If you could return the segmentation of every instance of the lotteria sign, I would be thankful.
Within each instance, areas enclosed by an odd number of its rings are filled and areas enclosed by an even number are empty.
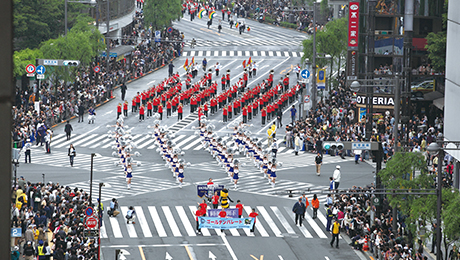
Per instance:
[[[394,107],[394,96],[390,95],[373,94],[372,103],[375,109],[376,108],[382,108],[386,109]],[[370,97],[367,97],[366,94],[362,94],[358,93],[356,98],[356,102],[358,107],[365,107],[366,103],[370,103]]]

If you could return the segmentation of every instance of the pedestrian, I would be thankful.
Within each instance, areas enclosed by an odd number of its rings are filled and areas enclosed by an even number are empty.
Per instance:
[[[249,214],[249,218],[250,217],[254,219],[254,223],[252,229],[251,228],[250,232],[254,233],[256,222],[256,218],[258,215],[258,213],[256,213],[255,208],[252,208],[252,212]]]
[[[295,203],[293,207],[292,212],[295,213],[295,224],[297,225],[299,222],[299,226],[302,226],[302,217],[305,211],[305,204],[303,203],[301,198],[299,198],[298,202]]]
[[[129,165],[126,167],[125,173],[127,185],[128,190],[129,189],[131,188],[132,174],[132,168],[131,164],[127,164]]]
[[[33,260],[35,256],[35,251],[32,245],[32,241],[26,241],[28,242],[24,245],[23,252],[23,258],[26,260]]]
[[[135,224],[135,215],[136,213],[133,206],[130,206],[128,212],[127,210],[127,215],[125,217],[127,220],[127,224],[130,224],[130,222],[133,224]]]
[[[275,182],[277,177],[276,172],[276,163],[273,163],[272,166],[270,173],[270,175],[269,180],[272,187],[273,188],[275,188]],[[275,153],[275,158],[276,156],[276,151]],[[274,144],[276,144],[275,142]]]
[[[326,216],[327,221],[326,226],[326,231],[329,232],[331,231],[330,228],[333,216],[332,207],[331,209],[331,204],[329,204],[327,205]],[[330,195],[329,193],[328,195]]]
[[[119,119],[119,118],[122,113],[122,105],[120,102],[117,106],[117,119]]]
[[[174,65],[172,61],[169,63],[169,77],[173,76],[173,70],[175,66]]]
[[[43,241],[41,240],[40,239],[39,244],[36,248],[36,255],[38,256],[37,260],[45,260],[45,248],[43,244]]]
[[[302,216],[303,219],[305,219],[305,214],[307,210],[307,208],[309,205],[308,198],[307,200],[306,196],[304,192],[300,198],[302,202],[305,206],[304,212]]]
[[[199,207],[200,207],[202,212],[202,216],[206,217],[207,209],[207,204],[204,198],[201,203],[198,203]]]
[[[217,191],[215,191],[213,196],[212,197],[212,205],[213,209],[217,209],[219,204],[219,196]]]
[[[139,122],[144,121],[145,119],[145,108],[144,104],[142,104],[139,109]]]
[[[125,98],[127,87],[125,83],[124,83],[120,86],[121,92],[121,100],[124,101],[125,99]]]
[[[71,133],[73,130],[72,126],[69,121],[67,121],[65,126],[64,128],[64,132],[65,130],[67,140],[70,140],[71,138]]]
[[[218,215],[220,218],[227,218],[227,214],[224,208],[222,208]],[[223,232],[222,228],[221,231],[222,232]]]
[[[128,116],[128,101],[125,101],[123,105],[123,114],[126,119]]]
[[[334,192],[335,188],[335,185],[333,177],[329,177],[329,182],[330,180],[329,186],[329,190],[332,192]]]
[[[316,158],[315,156],[316,172],[317,176],[320,176],[320,171],[322,164],[323,158],[321,153],[319,152],[318,151]]]
[[[237,185],[239,177],[239,171],[238,166],[234,166],[233,176],[232,177],[234,184],[234,190],[237,190],[238,189],[238,185]]]
[[[336,242],[336,248],[339,248],[339,244],[338,246],[339,240],[340,228],[340,224],[337,219],[336,217],[335,219],[332,228],[332,239],[330,243],[331,247],[333,247],[333,244],[335,240]]]
[[[301,145],[300,135],[299,133],[295,133],[294,140],[294,147],[295,145],[294,151],[296,156],[297,156],[299,151],[300,151],[300,143]]]
[[[243,213],[243,205],[240,200],[237,200],[237,203],[235,207],[238,209],[238,218],[241,218]]]
[[[95,110],[91,105],[88,111],[88,124],[92,123],[93,125],[95,120],[96,115],[96,111]]]
[[[316,194],[315,193],[312,199],[311,203],[313,210],[313,219],[316,219],[317,217],[317,212],[319,208],[319,201]]]
[[[70,161],[71,168],[72,166],[73,168],[74,158],[76,155],[76,151],[73,145],[74,144],[70,144],[70,146],[68,150],[68,154]]]
[[[158,113],[160,116],[160,120],[162,120],[163,116],[163,107],[160,103],[158,106]]]
[[[83,117],[85,109],[82,103],[80,102],[78,106],[78,123],[79,123],[81,122],[79,121],[84,122],[84,118]]]
[[[277,109],[279,110],[276,113],[277,117],[277,121],[278,127],[279,128],[283,126],[282,121],[282,117],[283,113],[281,109]]]
[[[201,206],[198,206],[196,213],[195,211],[196,220],[196,224],[197,234],[201,234],[201,229],[199,227],[199,220],[198,218],[203,216],[202,213],[202,211]]]
[[[28,160],[30,164],[31,162],[31,142],[27,141],[26,142],[25,146],[24,144],[25,154],[25,162],[26,164]]]
[[[46,133],[45,138],[44,136],[45,140],[45,147],[46,153],[51,153],[50,149],[51,135],[51,130],[47,130]]]
[[[293,106],[292,104],[291,110],[290,108],[291,118],[291,123],[294,124],[296,116],[297,111],[294,104]]]
[[[179,182],[179,186],[182,190],[183,180],[185,178],[184,175],[184,169],[183,165],[181,165],[179,166],[178,175],[177,174]]]
[[[362,150],[354,150],[353,153],[354,151],[355,159],[355,164],[359,164],[359,160],[362,152]]]
[[[339,187],[340,182],[341,178],[341,176],[340,165],[337,165],[335,171],[334,169],[333,177],[335,185],[334,189],[335,187],[336,191]]]

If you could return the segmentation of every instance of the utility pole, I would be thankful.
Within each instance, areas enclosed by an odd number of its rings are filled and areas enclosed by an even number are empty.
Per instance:
[[[395,123],[393,130],[394,145],[395,152],[399,152],[398,141],[398,126],[400,119],[400,114],[401,92],[399,76],[397,74],[395,77],[395,90],[394,88],[395,93],[394,118],[394,125]]]
[[[107,29],[106,34],[106,56],[107,66],[106,64],[107,69],[107,73],[109,73],[110,69],[110,58],[109,45],[110,47],[109,40],[110,22],[110,5],[109,0],[105,0],[107,1],[106,20],[106,25]]]
[[[311,97],[312,107],[313,111],[315,111],[317,106],[317,96],[316,75],[316,0],[313,5],[313,27],[314,25],[313,34],[313,47],[312,68],[312,75],[311,73],[312,78]]]

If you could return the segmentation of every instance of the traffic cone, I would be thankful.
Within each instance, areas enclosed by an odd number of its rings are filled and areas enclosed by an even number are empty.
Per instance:
[[[113,91],[111,89],[111,99],[115,98],[113,95]]]
[[[365,242],[362,249],[364,251],[368,251],[369,250],[368,241],[368,236],[365,237]]]

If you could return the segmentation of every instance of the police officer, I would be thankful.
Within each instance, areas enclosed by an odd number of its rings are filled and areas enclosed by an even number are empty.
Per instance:
[[[326,205],[328,206],[328,207],[326,211],[327,222],[326,227],[326,231],[330,232],[331,231],[330,228],[333,216],[332,210],[331,208],[331,204]]]
[[[338,237],[340,233],[340,224],[337,219],[338,218],[335,218],[332,229],[332,239],[330,243],[331,247],[333,247],[333,244],[335,240],[336,242],[336,248],[339,248],[339,244],[338,246],[339,241],[339,237]]]

